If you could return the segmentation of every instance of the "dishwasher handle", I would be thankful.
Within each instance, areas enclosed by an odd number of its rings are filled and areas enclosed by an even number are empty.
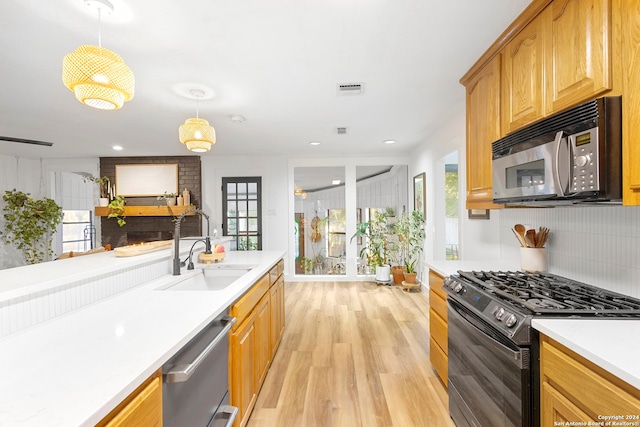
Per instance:
[[[218,410],[216,414],[208,425],[207,427],[231,427],[233,424],[240,410],[236,407],[228,405],[222,405]]]
[[[193,373],[212,350],[219,344],[221,340],[226,338],[227,334],[231,328],[236,322],[236,318],[234,317],[226,316],[222,318],[222,322],[226,323],[222,330],[191,363],[179,365],[165,374],[165,383],[176,383],[188,381]]]

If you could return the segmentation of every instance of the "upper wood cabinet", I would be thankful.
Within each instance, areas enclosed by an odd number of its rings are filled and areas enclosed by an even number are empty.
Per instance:
[[[612,89],[611,52],[612,27],[611,22],[611,0],[555,0],[549,5],[546,19],[549,23],[546,40],[545,68],[546,86],[546,112],[560,111],[597,96]]]
[[[503,134],[507,134],[543,117],[545,112],[544,79],[544,42],[547,12],[543,11],[540,15],[511,40],[503,50],[502,89]]]
[[[622,19],[622,41],[624,48],[621,57],[621,61],[624,67],[622,74],[623,86],[622,106],[623,112],[623,203],[627,205],[640,206],[640,155],[640,78],[637,78],[640,74],[640,1],[624,2],[624,11]]]
[[[469,80],[463,82],[466,88],[466,137],[467,160],[466,165],[467,192],[466,205],[467,209],[484,209],[496,207],[492,202],[493,196],[492,192],[491,143],[500,137],[500,55],[497,56]]]

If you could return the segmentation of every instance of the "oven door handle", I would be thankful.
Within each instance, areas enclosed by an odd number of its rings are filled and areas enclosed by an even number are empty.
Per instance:
[[[165,383],[176,383],[188,381],[191,376],[208,355],[221,341],[227,337],[227,334],[231,328],[236,322],[236,317],[225,316],[222,320],[223,323],[226,323],[224,327],[221,331],[206,347],[201,353],[197,355],[192,363],[178,365],[165,374]]]
[[[517,350],[512,349],[490,336],[476,325],[473,321],[468,319],[464,312],[464,308],[459,308],[458,304],[449,300],[449,315],[453,315],[460,324],[468,329],[472,329],[478,334],[474,334],[480,340],[484,341],[486,345],[497,350],[508,357],[511,362],[520,369],[527,368],[529,363],[529,350],[525,348]],[[473,314],[469,314],[473,318]]]

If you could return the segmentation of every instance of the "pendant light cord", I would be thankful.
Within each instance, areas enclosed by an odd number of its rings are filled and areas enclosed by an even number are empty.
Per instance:
[[[101,9],[102,8],[98,7],[98,46],[101,47]]]

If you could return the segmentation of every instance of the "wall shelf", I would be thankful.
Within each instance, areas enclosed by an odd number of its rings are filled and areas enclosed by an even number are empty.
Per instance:
[[[185,211],[194,207],[192,206],[168,206],[125,206],[123,216],[179,216]],[[109,207],[97,207],[95,209],[95,216],[108,216],[111,210]],[[188,216],[194,215],[196,213],[189,213]]]

